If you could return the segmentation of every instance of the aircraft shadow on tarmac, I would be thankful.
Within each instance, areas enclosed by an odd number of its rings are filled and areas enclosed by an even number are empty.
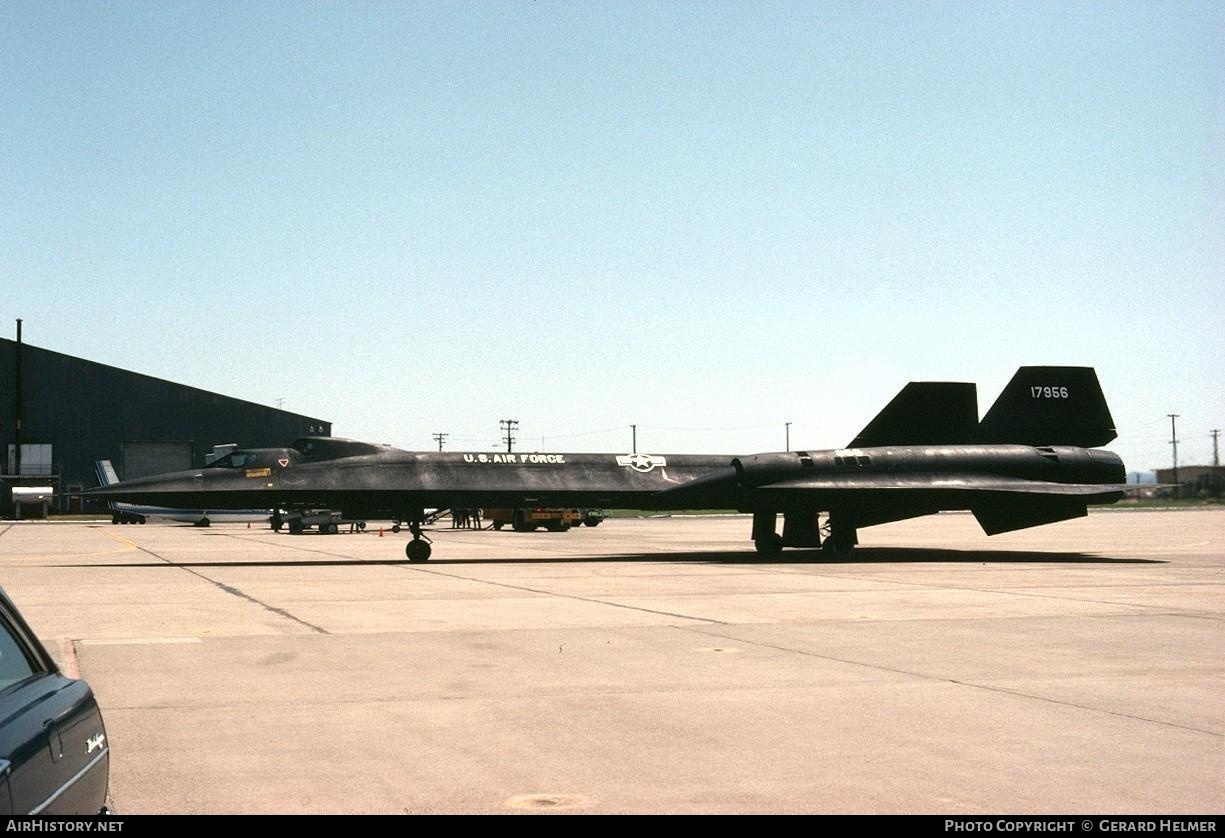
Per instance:
[[[1023,563],[1130,564],[1165,564],[1163,560],[1136,558],[1120,558],[1092,554],[1064,552],[985,551],[917,548],[857,548],[850,559],[834,559],[817,549],[788,551],[765,560],[752,551],[698,551],[651,553],[632,553],[595,557],[523,557],[464,559],[430,559],[429,565],[486,564],[548,564],[618,562],[698,562],[763,566],[804,564],[834,566],[885,563],[953,563],[1000,564]]]
[[[313,560],[269,561],[138,562],[107,564],[100,567],[135,568],[346,567],[371,566],[403,566],[424,569],[464,565],[520,564],[525,565],[596,564],[626,562],[685,562],[757,566],[794,565],[847,566],[878,564],[954,563],[959,564],[1078,564],[1101,565],[1134,564],[1166,564],[1163,560],[1128,557],[1124,558],[1073,552],[991,551],[915,548],[858,548],[851,558],[843,560],[830,558],[820,550],[796,550],[768,559],[762,559],[754,551],[697,551],[623,554],[591,557],[575,556],[433,559],[427,563],[413,564],[406,559],[374,560],[339,557]],[[60,566],[99,568],[97,564],[74,564]]]

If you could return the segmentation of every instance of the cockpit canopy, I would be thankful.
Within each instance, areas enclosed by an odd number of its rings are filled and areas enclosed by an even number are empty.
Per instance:
[[[373,454],[389,450],[388,447],[347,439],[328,437],[304,437],[293,442],[289,449],[236,449],[209,464],[207,468],[223,468],[246,469],[258,467],[268,467],[279,461],[281,466],[285,466],[289,459],[293,459],[298,455],[310,460],[318,461]]]
[[[251,451],[236,450],[208,464],[207,468],[249,468],[261,465],[267,465],[270,459],[267,452]]]

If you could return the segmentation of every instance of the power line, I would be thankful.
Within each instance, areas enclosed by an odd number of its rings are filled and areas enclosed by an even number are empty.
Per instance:
[[[638,425],[638,427],[653,430],[699,432],[712,432],[746,430],[752,430],[766,428],[775,428],[777,423],[766,423],[747,426],[698,427],[664,426],[650,426]]]
[[[443,444],[450,434],[446,433],[438,432],[433,434],[433,438],[437,441],[439,453],[443,451]]]
[[[624,426],[615,426],[617,427],[605,428],[575,433],[563,434],[547,434],[548,438],[553,439],[565,439],[606,434],[621,431]]]

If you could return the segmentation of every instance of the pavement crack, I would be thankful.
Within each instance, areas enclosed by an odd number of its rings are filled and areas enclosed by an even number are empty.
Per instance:
[[[179,564],[146,548],[131,542],[134,548],[171,566],[191,574],[228,594],[244,600],[258,606],[271,613],[296,623],[317,633],[326,635],[330,633],[325,629],[302,619],[282,608],[272,605],[246,593],[240,589],[211,578],[191,568]]]
[[[826,661],[905,676],[1038,701],[1051,704],[1198,733],[1225,739],[1225,733],[1103,708],[986,684],[934,675],[922,672],[835,656],[778,644],[704,630],[693,626],[677,626],[676,629],[723,640]]]
[[[717,625],[730,625],[726,621],[648,608],[609,601],[600,599],[560,593],[543,589],[479,579],[459,574],[444,572],[413,564],[395,564],[403,569],[482,585],[486,585],[554,597],[634,611]],[[290,549],[338,558],[352,559],[353,557],[312,548],[289,545]],[[226,534],[230,537],[240,539],[244,537]]]
[[[524,586],[486,580],[414,566],[404,567],[404,569],[473,583],[520,591],[529,592],[559,598],[663,616],[716,625],[732,625],[728,622],[710,618],[648,608],[590,597],[586,597]]]
[[[885,578],[878,581],[901,585],[906,585],[915,590],[940,591],[965,591],[973,593],[985,593],[1026,598],[1055,600],[1061,602],[1073,602],[1095,604],[1134,609],[1138,612],[1163,614],[1168,612],[1169,605],[1131,602],[1064,595],[1035,591],[1033,587],[1022,588],[976,587],[961,585],[935,584],[920,582],[905,582]],[[1202,587],[1203,583],[1177,583],[1177,587]],[[1106,588],[1117,587],[1110,585],[1097,585],[1086,587]],[[1132,584],[1116,586],[1126,588],[1144,586]],[[1042,590],[1052,591],[1049,587]],[[1196,612],[1185,612],[1192,615]]]

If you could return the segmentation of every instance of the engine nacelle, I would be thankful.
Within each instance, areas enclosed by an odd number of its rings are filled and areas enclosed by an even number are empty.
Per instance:
[[[736,471],[739,485],[742,489],[749,489],[767,485],[789,477],[799,476],[814,468],[814,461],[808,451],[760,454],[732,459],[732,464]]]

